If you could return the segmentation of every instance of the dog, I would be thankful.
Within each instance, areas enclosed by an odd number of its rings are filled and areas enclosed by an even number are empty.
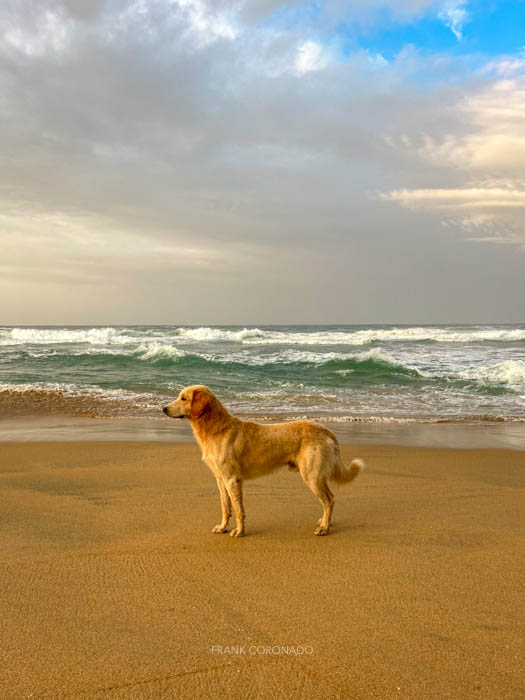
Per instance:
[[[162,409],[168,417],[176,419],[189,419],[195,437],[202,450],[202,457],[215,476],[220,494],[222,517],[221,523],[213,528],[212,533],[226,533],[233,508],[237,525],[229,534],[233,537],[242,537],[245,532],[245,513],[243,505],[243,482],[267,474],[280,467],[287,466],[292,471],[299,471],[305,483],[321,502],[323,513],[314,534],[322,537],[329,534],[334,503],[334,496],[328,485],[329,480],[341,484],[351,482],[365,467],[363,460],[355,458],[348,468],[342,463],[338,440],[334,434],[323,426],[312,421],[304,420],[265,425],[250,421],[243,421],[231,415],[211,390],[202,384],[182,389],[177,399]]]

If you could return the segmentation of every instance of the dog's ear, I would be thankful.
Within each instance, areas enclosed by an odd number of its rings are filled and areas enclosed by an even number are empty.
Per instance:
[[[207,396],[207,392],[201,389],[198,389],[193,392],[192,401],[190,409],[190,415],[192,419],[199,418],[208,408],[210,404],[209,397]]]

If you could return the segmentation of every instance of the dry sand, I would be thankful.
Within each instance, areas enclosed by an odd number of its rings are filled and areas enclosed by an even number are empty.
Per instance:
[[[296,474],[286,471],[246,485],[247,537],[237,540],[210,532],[220,517],[215,483],[194,445],[129,443],[0,444],[0,643],[0,698],[126,698],[331,699],[515,699],[525,697],[524,665],[523,554],[525,459],[524,452],[443,450],[360,446],[343,448],[344,457],[364,456],[369,467],[355,483],[336,491],[335,527],[328,539],[312,535],[321,508]],[[251,653],[282,647],[312,646],[311,654]],[[212,647],[245,647],[241,654],[213,653]]]

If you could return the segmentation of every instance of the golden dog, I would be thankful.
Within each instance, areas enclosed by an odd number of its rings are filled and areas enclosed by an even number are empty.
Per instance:
[[[328,482],[349,483],[365,468],[362,460],[354,459],[348,469],[342,462],[337,438],[332,432],[317,423],[305,420],[265,425],[239,419],[231,415],[207,386],[197,385],[184,388],[176,399],[162,410],[170,418],[189,419],[196,439],[201,448],[203,459],[215,475],[221,499],[222,522],[213,529],[214,533],[227,533],[232,507],[236,518],[236,528],[231,531],[230,536],[239,537],[244,535],[245,514],[243,504],[242,484],[246,480],[261,476],[285,465],[292,471],[299,471],[304,481],[322,504],[323,514],[315,531],[315,535],[325,535],[329,533],[335,497],[328,486]]]

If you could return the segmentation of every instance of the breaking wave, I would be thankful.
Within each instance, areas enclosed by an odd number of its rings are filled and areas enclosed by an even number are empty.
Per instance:
[[[0,327],[0,412],[17,405],[17,410],[51,410],[107,415],[158,415],[158,402],[174,396],[184,385],[202,383],[210,385],[236,412],[278,416],[323,415],[323,420],[368,421],[375,417],[380,420],[418,419],[422,416],[451,420],[489,416],[496,420],[525,416],[525,324],[510,326],[329,326],[221,327],[206,326],[62,327]]]
[[[480,366],[469,370],[465,370],[458,373],[460,377],[486,384],[504,384],[518,387],[525,386],[525,361],[512,360],[508,360],[501,363],[485,366]]]
[[[226,343],[256,345],[363,345],[380,342],[412,342],[458,343],[499,342],[525,342],[525,328],[495,327],[426,327],[422,326],[360,329],[351,327],[340,329],[304,330],[297,328],[283,330],[272,328],[220,328],[204,327],[191,327],[118,328],[114,327],[92,328],[0,328],[0,345],[27,344],[33,345],[46,344],[56,345],[61,344],[115,345],[140,344],[153,338],[160,342],[175,338],[182,343]]]
[[[343,330],[328,330],[303,332],[298,330],[286,331],[253,329],[231,330],[218,329],[210,327],[178,328],[175,333],[178,337],[197,341],[220,342],[238,342],[246,344],[313,345],[362,345],[377,342],[424,342],[467,343],[488,341],[493,342],[514,342],[525,341],[525,329],[507,328],[451,328],[429,327],[393,327],[389,329]]]

